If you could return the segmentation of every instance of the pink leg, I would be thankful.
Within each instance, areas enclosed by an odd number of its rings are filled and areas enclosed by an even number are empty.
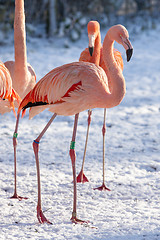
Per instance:
[[[96,189],[101,191],[106,190],[111,191],[110,189],[106,187],[105,182],[105,140],[106,126],[106,109],[104,109],[104,121],[102,129],[103,141],[103,182],[101,186],[93,189],[96,190]]]
[[[84,182],[89,182],[83,171],[84,167],[84,165],[86,153],[87,146],[89,133],[89,129],[91,121],[91,118],[92,110],[88,110],[88,125],[86,137],[85,147],[84,152],[82,165],[81,170],[78,176],[77,175],[77,179],[76,179],[79,184],[79,182],[86,183]]]
[[[12,197],[10,198],[13,199],[17,199],[21,201],[23,199],[27,199],[29,198],[19,196],[17,193],[17,167],[16,154],[17,142],[18,130],[18,126],[19,122],[20,114],[18,114],[17,117],[15,129],[13,136],[13,140],[14,154],[14,193]]]
[[[76,114],[75,117],[74,127],[73,132],[72,139],[70,147],[70,156],[72,164],[73,174],[73,185],[74,189],[73,204],[73,210],[71,220],[74,223],[80,223],[80,224],[84,223],[88,223],[88,222],[81,220],[77,218],[77,211],[76,213],[77,205],[77,192],[76,175],[76,162],[75,145],[76,132],[77,130],[78,120],[79,114]]]
[[[38,154],[39,150],[39,143],[44,134],[47,130],[57,115],[58,114],[54,114],[43,130],[33,143],[33,148],[35,156],[36,161],[37,173],[38,189],[38,195],[37,212],[37,216],[39,223],[46,223],[44,222],[51,224],[52,224],[44,215],[42,210],[41,203],[41,192],[40,177],[40,173],[39,158]]]

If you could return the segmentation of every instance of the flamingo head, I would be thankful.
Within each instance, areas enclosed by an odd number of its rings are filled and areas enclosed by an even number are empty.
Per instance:
[[[95,41],[100,31],[100,26],[98,22],[96,21],[90,21],[87,26],[88,31],[89,45],[89,52],[91,56],[92,56],[94,49]]]
[[[133,53],[133,48],[131,43],[129,39],[129,35],[127,29],[123,26],[119,24],[120,25],[116,25],[110,28],[108,32],[109,32],[109,36],[112,41],[114,41],[114,40],[120,44],[125,48],[127,57],[127,62],[130,61],[131,58]]]

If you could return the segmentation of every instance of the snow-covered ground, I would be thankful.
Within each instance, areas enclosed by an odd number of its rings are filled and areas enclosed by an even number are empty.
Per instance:
[[[17,155],[18,161],[18,194],[29,198],[22,201],[10,199],[13,194],[13,156],[12,137],[15,125],[15,119],[13,113],[0,116],[0,227],[0,239],[39,239],[74,240],[78,239],[95,240],[160,240],[160,234],[160,117],[160,56],[159,52],[160,38],[160,30],[156,29],[136,35],[130,35],[130,39],[134,48],[134,53],[130,62],[126,63],[125,51],[117,45],[116,46],[122,53],[124,61],[124,75],[126,80],[127,90],[126,96],[120,105],[107,111],[106,158],[106,184],[112,191],[101,192],[92,189],[102,184],[102,136],[101,132],[103,117],[103,109],[94,109],[93,113],[86,159],[85,168],[85,173],[90,183],[78,184],[78,217],[91,222],[91,226],[83,225],[75,225],[70,222],[72,207],[73,192],[72,185],[72,172],[69,154],[69,147],[71,139],[74,117],[66,117],[58,116],[42,139],[40,145],[40,158],[42,193],[42,206],[46,216],[54,225],[40,225],[36,217],[37,192],[36,171],[34,156],[32,148],[32,142],[40,132],[52,115],[47,110],[29,121],[28,114],[20,120]],[[38,80],[51,69],[62,64],[77,61],[82,50],[88,45],[87,37],[72,45],[70,41],[66,49],[58,38],[51,43],[44,40],[31,40],[28,44],[28,61],[35,69]],[[81,168],[86,130],[87,111],[80,114],[76,143],[77,165],[77,174]],[[13,46],[0,46],[0,60],[5,61],[14,59]],[[106,35],[104,31],[102,36]]]

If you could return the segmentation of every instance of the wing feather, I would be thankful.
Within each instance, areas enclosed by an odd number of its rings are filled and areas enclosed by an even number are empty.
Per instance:
[[[18,106],[21,100],[19,96],[16,92],[12,87],[12,80],[10,74],[8,70],[2,62],[0,62],[0,99],[7,100],[10,104],[10,109],[13,109],[14,114],[16,115],[15,112],[14,100],[16,100],[18,104]],[[8,111],[9,105],[5,103],[6,104],[2,104],[1,102],[1,113],[4,113]]]

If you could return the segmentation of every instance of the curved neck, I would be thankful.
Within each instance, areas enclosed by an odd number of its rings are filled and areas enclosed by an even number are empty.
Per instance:
[[[15,11],[14,28],[14,38],[15,56],[15,67],[17,67],[22,70],[27,69],[27,62],[26,45],[26,40],[25,23],[24,5],[24,0],[15,0]]]
[[[93,54],[90,58],[90,62],[95,64],[98,65],[100,64],[100,57],[101,43],[101,36],[99,31],[98,35],[95,40],[95,45],[94,49]]]
[[[111,106],[115,106],[119,104],[122,100],[125,94],[126,88],[125,84],[125,80],[124,78],[121,70],[117,64],[115,58],[114,59],[113,49],[114,41],[110,39],[109,34],[110,33],[107,33],[104,40],[103,44],[103,48],[102,52],[103,60],[104,61],[107,74],[108,77],[111,85],[110,90],[111,90],[110,99],[110,104]]]

